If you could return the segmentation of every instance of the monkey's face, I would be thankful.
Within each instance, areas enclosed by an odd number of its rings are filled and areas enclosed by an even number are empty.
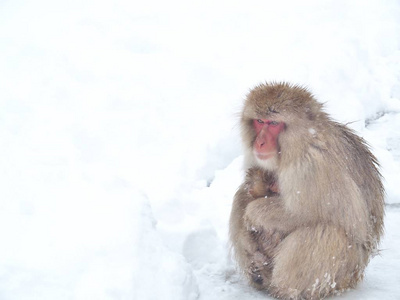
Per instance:
[[[276,165],[276,161],[279,151],[279,146],[278,139],[279,135],[285,128],[285,123],[267,119],[252,119],[252,130],[254,131],[255,137],[252,147],[253,154],[255,158],[257,163],[264,168],[269,169],[272,162]]]

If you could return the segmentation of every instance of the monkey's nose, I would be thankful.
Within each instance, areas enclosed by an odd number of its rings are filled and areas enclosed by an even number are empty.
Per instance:
[[[258,142],[258,147],[262,148],[265,144],[265,142],[261,141],[263,142]]]

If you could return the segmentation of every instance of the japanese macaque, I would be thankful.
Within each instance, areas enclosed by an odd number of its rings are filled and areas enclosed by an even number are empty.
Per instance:
[[[279,299],[320,299],[353,288],[362,280],[365,269],[372,255],[376,252],[383,230],[384,204],[384,191],[376,159],[370,151],[365,141],[344,125],[335,122],[323,111],[322,106],[306,89],[284,83],[274,84],[262,84],[254,88],[247,96],[241,117],[242,138],[245,152],[245,166],[247,173],[244,183],[239,187],[234,199],[230,220],[230,238],[235,258],[241,271],[245,274],[251,285]]]

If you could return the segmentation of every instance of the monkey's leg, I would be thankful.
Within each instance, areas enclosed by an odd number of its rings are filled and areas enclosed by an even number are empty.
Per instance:
[[[260,275],[260,266],[262,266],[262,261],[264,261],[263,255],[258,251],[257,232],[246,226],[245,227],[243,215],[246,207],[250,202],[254,200],[252,196],[248,194],[244,183],[239,189],[234,198],[230,220],[230,238],[234,255],[239,268],[242,272],[256,288],[262,288],[263,281]]]
[[[299,228],[289,234],[281,244],[274,260],[274,268],[272,274],[271,286],[269,290],[272,295],[280,299],[320,299],[338,292],[354,287],[362,278],[364,269],[368,258],[363,247],[354,243],[350,242],[344,231],[335,227],[321,224],[313,227],[305,227]]]
[[[250,278],[252,285],[259,289],[268,289],[270,285],[274,263],[274,258],[277,252],[279,245],[284,238],[284,233],[271,229],[258,228],[255,232],[252,232],[253,237],[254,241],[257,246],[257,250],[252,254],[252,262],[251,269],[252,273]]]
[[[233,248],[236,260],[241,271],[247,278],[251,285],[258,289],[266,289],[270,282],[272,271],[271,265],[266,262],[273,260],[265,256],[260,249],[260,231],[254,229],[252,230],[248,230],[243,226],[236,236],[237,238],[233,244]]]
[[[275,253],[275,250],[281,239],[280,233],[274,230],[269,230],[261,226],[252,226],[251,222],[247,223],[244,215],[247,210],[247,206],[256,200],[247,192],[245,188],[246,184],[242,184],[235,196],[232,208],[230,223],[230,238],[235,257],[239,267],[249,280],[252,285],[258,289],[265,289],[269,286],[272,272],[272,267],[273,263],[272,258]],[[260,198],[263,204],[268,203],[274,199],[268,201],[264,198]]]
[[[271,224],[264,222],[267,215],[266,211],[274,211],[274,199],[259,198],[259,199],[252,201],[246,208],[243,220],[244,220],[244,227],[250,235],[249,239],[251,239],[252,243],[255,247],[252,251],[248,251],[248,255],[250,255],[251,265],[249,275],[250,283],[258,289],[267,289],[270,285],[274,261],[272,260],[276,254],[279,245],[286,235],[286,233],[277,229]]]

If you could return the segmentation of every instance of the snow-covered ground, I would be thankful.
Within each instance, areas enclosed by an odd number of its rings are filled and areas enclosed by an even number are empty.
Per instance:
[[[237,274],[228,256],[227,225],[233,195],[242,178],[242,159],[237,123],[242,101],[249,89],[260,82],[284,80],[308,86],[336,120],[347,123],[369,141],[381,163],[387,192],[386,231],[381,253],[370,262],[364,283],[338,299],[400,299],[400,2],[395,0],[333,1],[304,0],[300,1],[178,1],[174,0],[122,1],[87,0],[55,1],[4,0],[0,5],[0,299],[167,299],[263,299],[267,296],[250,288]]]

